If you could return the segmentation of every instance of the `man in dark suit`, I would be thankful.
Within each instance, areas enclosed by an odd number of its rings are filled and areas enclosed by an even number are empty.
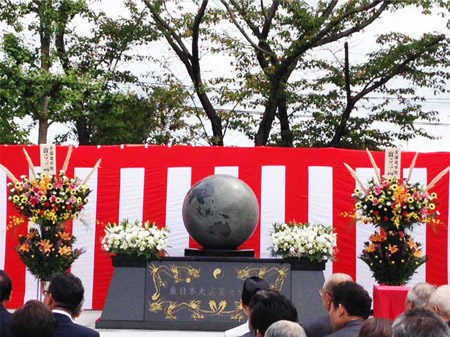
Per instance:
[[[241,297],[241,304],[244,312],[249,318],[249,304],[253,295],[257,293],[257,291],[264,289],[270,289],[269,284],[264,280],[258,277],[250,277],[245,280],[243,286]],[[225,331],[224,337],[255,337],[254,332],[249,330],[249,325],[248,321],[232,329]]]
[[[327,280],[319,291],[321,298],[323,306],[327,314],[318,318],[315,320],[303,326],[307,337],[324,337],[332,333],[333,329],[328,313],[330,309],[332,300],[332,290],[334,286],[340,283],[350,281],[354,281],[350,275],[342,273],[333,273]]]
[[[54,316],[58,322],[55,337],[99,337],[99,333],[94,330],[75,323],[74,319],[79,316],[84,299],[84,288],[80,279],[72,274],[70,273],[60,273],[53,276],[50,282],[44,301],[52,310]]]
[[[333,296],[329,314],[334,332],[327,337],[357,337],[360,329],[364,321],[369,317],[372,300],[366,290],[361,286],[353,282],[345,282],[335,285],[332,290]]]
[[[6,303],[10,300],[12,289],[12,283],[10,278],[8,274],[4,271],[0,269],[0,337],[9,337],[13,336],[11,330],[11,314],[7,311],[5,307]]]
[[[264,337],[266,331],[272,323],[282,320],[286,320],[297,323],[298,317],[297,311],[291,301],[277,291],[271,290],[259,290],[252,298],[249,305],[250,316],[249,325],[252,331],[254,331],[256,337]]]

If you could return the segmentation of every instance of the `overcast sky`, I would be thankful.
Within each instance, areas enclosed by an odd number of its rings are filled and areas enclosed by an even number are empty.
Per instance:
[[[356,35],[349,40],[350,50],[350,60],[357,60],[369,50],[373,50],[375,46],[373,42],[373,36],[382,32],[395,31],[400,31],[416,37],[420,36],[427,31],[437,31],[449,35],[450,31],[446,28],[449,17],[442,17],[436,14],[430,17],[424,16],[417,9],[408,9],[394,14],[388,13],[368,27],[363,34]],[[423,109],[439,111],[440,122],[436,123],[424,123],[419,125],[441,139],[437,140],[430,140],[419,138],[406,142],[398,143],[404,150],[424,152],[437,151],[450,151],[450,94],[433,97],[431,93],[426,93],[427,100]],[[119,0],[103,0],[94,2],[93,6],[106,12],[109,16],[118,17],[124,14],[123,1]],[[159,43],[156,47],[161,56],[167,57],[173,65],[173,71],[181,78],[187,78],[184,67],[170,51],[168,47]],[[234,132],[226,134],[225,145],[244,146],[253,146],[253,142]],[[221,60],[223,66],[217,67],[218,57],[202,59],[202,65],[204,69],[212,68],[216,73],[219,69],[224,72],[228,72],[230,68],[226,59]],[[148,62],[122,65],[135,73],[143,75],[153,69]],[[65,127],[61,125],[55,124],[50,127],[48,141],[52,140],[56,134],[61,133]],[[134,51],[141,54],[149,53],[149,47],[141,47]],[[32,131],[31,142],[37,142],[37,129]],[[151,45],[151,51],[155,56],[155,45]]]

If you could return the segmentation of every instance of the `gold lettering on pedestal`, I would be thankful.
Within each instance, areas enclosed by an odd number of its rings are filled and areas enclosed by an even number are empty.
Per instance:
[[[212,299],[204,301],[196,299],[188,301],[174,301],[161,297],[161,289],[168,287],[167,278],[172,279],[174,284],[172,287],[167,289],[169,294],[173,296],[186,295],[195,296],[222,297],[226,296],[226,288],[222,286],[216,286],[215,283],[209,287],[195,287],[192,283],[201,276],[200,269],[187,265],[178,266],[176,265],[158,265],[151,263],[149,266],[149,271],[152,277],[155,290],[152,296],[152,301],[149,301],[149,311],[154,313],[163,312],[166,320],[173,320],[177,319],[177,313],[187,310],[193,320],[203,319],[208,316],[221,316],[228,317],[241,323],[246,317],[239,300],[229,304],[225,299],[216,300]],[[275,281],[270,284],[271,289],[275,289],[281,291],[288,274],[287,268],[267,267],[248,267],[236,270],[236,278],[242,280],[252,276],[257,276],[266,279],[276,277]],[[224,276],[224,271],[220,268],[215,268],[212,272],[212,280],[221,280]],[[240,291],[240,289],[233,290],[235,297]],[[233,306],[227,310],[228,304]]]

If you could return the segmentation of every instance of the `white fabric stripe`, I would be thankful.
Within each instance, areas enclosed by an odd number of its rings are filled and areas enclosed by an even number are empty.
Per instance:
[[[333,227],[333,171],[332,167],[310,166],[308,169],[308,222],[312,224],[321,224]],[[332,274],[332,268],[333,264],[332,261],[327,261],[324,273],[325,280]]]
[[[166,226],[170,231],[170,235],[168,241],[168,245],[167,252],[169,256],[184,256],[184,249],[189,247],[189,235],[186,229],[185,229],[182,217],[182,208],[184,199],[186,195],[191,187],[191,173],[192,169],[189,167],[178,167],[176,168],[168,168],[167,181],[166,217]]]
[[[35,276],[34,276],[29,272],[27,267],[25,277],[25,288],[24,299],[24,303],[29,300],[32,299],[37,299],[39,298],[38,289],[38,282]],[[42,170],[40,166],[35,166],[34,168],[36,173],[38,173]],[[31,169],[29,169],[29,173],[28,175],[31,180],[33,176],[32,177]]]
[[[260,258],[269,257],[271,254],[272,243],[270,238],[270,234],[273,230],[273,223],[277,222],[281,223],[285,223],[285,190],[286,186],[285,182],[286,170],[286,166],[262,166],[261,185],[261,219],[260,224],[261,228],[260,235]]]
[[[426,253],[426,224],[416,224],[410,234],[413,239],[417,242],[422,244],[422,248],[424,253]],[[427,181],[427,168],[414,168],[410,181],[412,184],[417,182],[426,187]],[[411,279],[407,284],[408,286],[412,286],[420,282],[424,282],[426,279],[426,262],[416,270],[416,272]],[[409,173],[409,169],[403,169],[403,177],[407,177]]]
[[[372,273],[368,265],[360,259],[358,258],[361,254],[364,247],[364,242],[368,241],[369,237],[376,229],[373,225],[357,222],[356,227],[356,249],[355,253],[356,263],[356,282],[362,285],[369,293],[373,299],[373,286],[376,282],[372,276]],[[375,177],[375,172],[373,168],[357,168],[356,171],[358,176],[364,184],[371,179]],[[355,181],[355,187],[359,187]]]
[[[7,215],[7,188],[6,184],[7,184],[6,174],[0,169],[0,270],[4,270],[5,265],[6,247],[6,237]]]
[[[80,278],[85,289],[84,297],[85,299],[83,307],[85,309],[92,309],[94,273],[96,226],[97,194],[98,176],[98,168],[92,175],[87,184],[92,191],[88,197],[89,201],[86,205],[82,213],[80,213],[79,219],[73,221],[73,228],[72,233],[77,239],[74,248],[81,248],[85,251],[73,264],[71,270],[73,274]],[[78,176],[82,181],[91,172],[92,168],[75,168],[75,176]]]
[[[239,167],[237,166],[223,166],[219,167],[215,167],[215,174],[225,174],[237,177],[239,176]]]
[[[122,168],[120,172],[120,193],[119,216],[119,221],[127,219],[130,221],[136,221],[134,220],[142,221],[143,215],[144,188],[145,168]]]

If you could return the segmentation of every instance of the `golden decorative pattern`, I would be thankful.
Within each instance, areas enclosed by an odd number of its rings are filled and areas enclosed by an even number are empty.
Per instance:
[[[207,309],[202,309],[202,300],[194,300],[183,302],[171,301],[161,297],[161,289],[167,287],[168,282],[163,279],[163,276],[173,279],[173,283],[184,283],[188,284],[192,283],[194,279],[200,278],[200,269],[187,265],[178,266],[176,265],[157,265],[151,262],[149,269],[155,287],[155,291],[149,304],[149,311],[154,313],[163,312],[166,320],[173,320],[177,319],[177,314],[185,309],[189,311],[193,320],[203,319],[207,316],[228,316],[231,320],[235,320],[241,322],[245,320],[246,316],[242,308],[240,301],[234,301],[232,309],[227,310],[228,302],[224,300],[217,301],[212,299],[207,302]],[[266,279],[276,276],[275,281],[270,284],[271,289],[281,291],[288,274],[288,268],[264,267],[247,267],[236,270],[236,277],[242,281],[252,276],[256,276]],[[222,278],[224,274],[224,270],[220,268],[215,268],[212,273],[213,279],[218,280]]]
[[[245,267],[247,268],[237,270],[237,278],[243,280],[244,280],[252,276],[256,276],[267,280],[269,276],[273,275],[277,276],[275,281],[270,284],[270,288],[276,290],[281,291],[283,287],[285,281],[288,275],[288,269],[285,267],[281,268],[273,267]]]

